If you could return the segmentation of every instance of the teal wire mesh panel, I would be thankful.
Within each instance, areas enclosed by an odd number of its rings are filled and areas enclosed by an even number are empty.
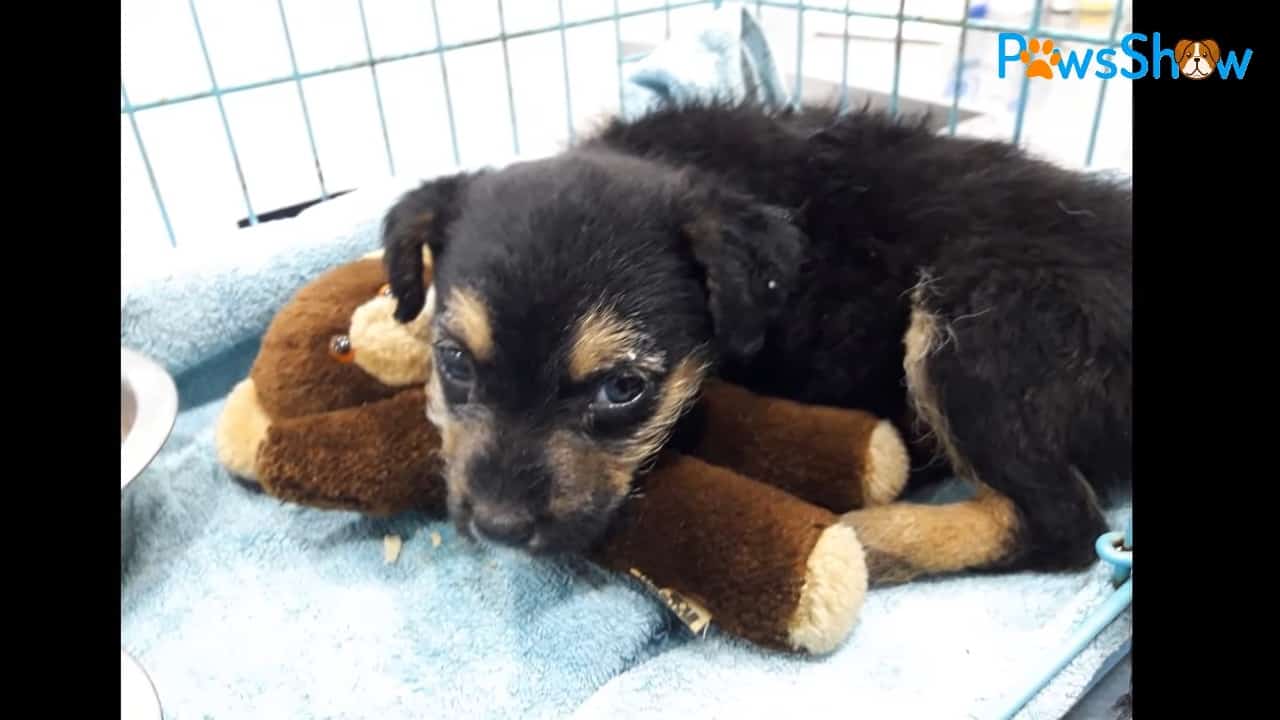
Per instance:
[[[494,84],[491,92],[502,98],[510,127],[509,144],[513,155],[521,155],[521,119],[513,83],[512,42],[536,36],[557,37],[567,136],[571,142],[579,133],[574,114],[575,96],[570,70],[587,59],[569,56],[568,30],[611,23],[616,48],[619,107],[623,100],[623,20],[650,16],[661,17],[666,37],[672,32],[673,12],[694,7],[721,7],[721,0],[668,1],[629,11],[617,0],[602,0],[592,4],[604,13],[595,17],[568,19],[565,0],[555,0],[555,15],[544,25],[511,31],[509,24],[515,0],[477,0],[496,4],[497,33],[447,43],[438,5],[452,0],[420,0],[429,10],[435,31],[425,34],[422,48],[379,54],[371,40],[365,0],[353,0],[359,20],[363,57],[324,67],[303,69],[299,62],[290,12],[285,0],[276,0],[275,7],[287,50],[288,72],[265,79],[238,83],[222,82],[210,50],[197,1],[188,0],[186,4],[207,77],[207,87],[198,91],[132,103],[122,71],[121,112],[126,119],[170,244],[178,242],[168,206],[163,178],[158,176],[137,116],[157,109],[212,99],[217,108],[222,137],[241,195],[248,224],[258,224],[263,210],[254,206],[235,126],[229,118],[224,99],[248,91],[277,86],[294,88],[321,201],[330,198],[335,190],[327,179],[316,139],[316,110],[304,81],[362,69],[369,73],[387,173],[396,175],[397,163],[385,107],[388,99],[381,72],[392,63],[421,57],[440,56],[439,72],[444,101],[436,111],[443,115],[448,131],[439,141],[448,143],[454,164],[461,165],[465,159],[460,143],[454,99],[457,83],[472,80],[450,75],[450,56],[474,47],[501,47],[502,82]],[[838,91],[832,99],[843,111],[856,106],[860,91],[859,64],[850,62],[851,38],[867,22],[892,23],[892,72],[887,104],[890,112],[901,112],[904,49],[911,41],[905,29],[919,24],[958,31],[955,64],[937,68],[938,79],[953,86],[947,114],[947,132],[957,133],[965,56],[976,50],[994,56],[996,49],[974,39],[975,31],[991,34],[1006,32],[1063,43],[1116,47],[1126,0],[1115,0],[1109,32],[1092,34],[1046,25],[1046,0],[1028,0],[1029,12],[1026,23],[1012,24],[984,19],[974,11],[987,0],[962,0],[953,18],[912,13],[908,0],[882,0],[877,3],[855,0],[748,0],[741,5],[758,16],[785,10],[794,17],[794,66],[787,69],[793,102],[800,103],[812,78],[805,71],[821,69],[807,51],[806,26],[833,17],[841,28]],[[1109,83],[1103,82],[1091,109],[1080,108],[1072,123],[1090,123],[1084,166],[1093,164]],[[1022,142],[1032,82],[1023,76],[1012,111],[1011,141]],[[776,24],[765,24],[771,42],[777,44],[784,34]]]

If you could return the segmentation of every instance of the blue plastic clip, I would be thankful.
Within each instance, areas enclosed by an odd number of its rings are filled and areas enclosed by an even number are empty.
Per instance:
[[[1113,583],[1117,585],[1122,583],[1129,577],[1132,567],[1132,531],[1131,520],[1124,533],[1118,532],[1110,532],[1099,537],[1095,544],[1095,550],[1100,559],[1110,564],[1113,569]]]

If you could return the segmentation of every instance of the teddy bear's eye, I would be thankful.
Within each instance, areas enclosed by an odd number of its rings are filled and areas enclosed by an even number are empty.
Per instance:
[[[337,335],[330,339],[329,351],[330,355],[336,360],[342,363],[349,363],[353,361],[354,357],[354,353],[349,336],[345,335]]]

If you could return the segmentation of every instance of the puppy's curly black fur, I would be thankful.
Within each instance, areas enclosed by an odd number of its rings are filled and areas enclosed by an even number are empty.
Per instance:
[[[685,103],[629,120],[616,120],[576,147],[547,160],[433,181],[404,196],[388,215],[384,244],[403,318],[422,308],[419,247],[429,244],[436,262],[438,316],[448,316],[451,288],[478,292],[493,350],[483,361],[466,355],[471,374],[437,418],[487,410],[492,432],[509,439],[458,465],[457,492],[497,497],[503,490],[480,477],[510,470],[501,445],[545,442],[559,430],[602,453],[617,453],[659,411],[672,370],[682,358],[703,357],[717,374],[756,391],[807,402],[866,409],[895,420],[916,449],[917,476],[958,472],[980,488],[977,498],[946,514],[904,503],[852,513],[876,577],[886,581],[927,573],[974,569],[1075,569],[1093,561],[1093,539],[1106,529],[1097,493],[1128,482],[1131,476],[1132,300],[1131,192],[1122,185],[1041,162],[1009,144],[941,136],[916,123],[866,111],[843,115],[821,107],[776,113],[741,104]],[[575,326],[605,301],[641,349],[666,360],[639,374],[650,403],[606,431],[590,424],[599,382],[616,382],[619,363],[601,365],[602,375],[568,378]],[[521,494],[529,522],[554,526],[558,519],[545,510],[562,485],[594,497],[592,513],[611,513],[618,493],[568,478],[574,471],[523,456],[519,463],[538,492]]]

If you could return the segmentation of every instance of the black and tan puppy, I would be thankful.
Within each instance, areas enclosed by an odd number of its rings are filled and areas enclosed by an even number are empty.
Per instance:
[[[897,503],[850,513],[867,552],[873,583],[968,569],[1075,568],[1093,561],[1093,541],[1105,528],[1096,491],[1131,478],[1131,208],[1128,190],[1034,160],[1007,144],[941,137],[920,126],[865,112],[842,116],[819,109],[773,115],[748,107],[710,104],[665,108],[633,121],[615,121],[585,143],[549,159],[435,180],[403,196],[386,217],[384,243],[400,318],[414,318],[424,303],[420,247],[428,245],[435,261],[437,347],[429,416],[442,430],[451,512],[462,528],[534,552],[574,551],[595,540],[674,430],[708,372],[764,393],[811,403],[864,409],[895,420],[923,449],[919,463],[972,480],[975,497],[942,507]]]

